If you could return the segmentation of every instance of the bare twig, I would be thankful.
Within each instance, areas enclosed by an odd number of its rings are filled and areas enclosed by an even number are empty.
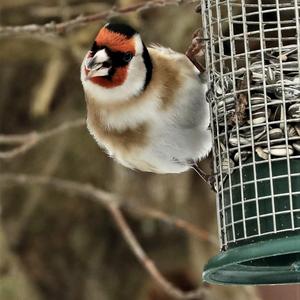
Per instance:
[[[110,205],[106,208],[108,208],[112,215],[117,225],[125,240],[140,262],[145,268],[152,277],[154,279],[157,281],[167,294],[177,299],[191,299],[195,300],[198,299],[202,299],[204,295],[204,289],[205,288],[201,287],[194,291],[188,292],[184,292],[178,289],[163,276],[157,268],[153,261],[149,258],[137,240],[131,229],[125,219],[123,215],[118,207],[114,205]]]
[[[0,175],[0,182],[4,182],[8,183],[24,185],[41,185],[48,186],[55,189],[59,191],[67,192],[81,196],[86,196],[98,202],[100,201],[103,205],[107,205],[108,203],[117,205],[121,200],[113,194],[99,189],[88,183],[84,183],[76,182],[68,180],[60,179],[55,177],[38,175],[18,174],[4,173]]]
[[[74,16],[84,13],[94,13],[95,11],[106,10],[110,7],[109,5],[103,2],[99,3],[96,3],[92,2],[90,3],[83,3],[73,4],[70,6],[68,6],[68,10],[71,15]],[[51,18],[56,17],[61,14],[61,5],[51,6],[37,5],[37,4],[31,7],[30,8],[30,14],[34,16],[37,16],[41,18]]]
[[[78,120],[69,121],[65,122],[57,127],[44,132],[36,133],[38,132],[32,132],[32,133],[16,135],[17,134],[7,135],[0,135],[0,145],[18,145],[11,150],[4,151],[0,151],[0,159],[11,159],[15,157],[24,153],[42,141],[46,139],[70,129],[83,126],[85,123],[85,119],[76,119]]]
[[[194,236],[203,241],[207,241],[217,246],[218,244],[217,239],[206,231],[180,218],[173,216],[171,216],[162,211],[148,207],[138,205],[134,204],[135,205],[125,204],[124,208],[131,212],[133,212],[143,216],[159,220],[176,227],[184,231],[189,234]]]
[[[47,131],[16,135],[15,134],[9,135],[0,135],[0,144],[5,145],[9,145],[22,144],[11,150],[0,152],[0,158],[4,159],[13,158],[24,153],[42,141],[53,136],[63,133],[68,130],[74,128],[83,126],[85,122],[84,118],[71,121],[67,121],[60,125]],[[156,219],[172,225],[183,230],[189,234],[193,235],[203,241],[207,241],[217,245],[217,240],[206,231],[195,226],[184,220],[167,214],[159,210],[135,204],[134,206],[128,203],[123,203],[122,206],[129,211],[144,216]],[[39,176],[38,181],[34,180],[36,183],[42,184],[42,178],[44,178],[45,183],[48,177],[43,177]],[[55,181],[51,180],[51,185],[53,185]]]
[[[12,243],[20,241],[29,223],[32,219],[34,213],[38,207],[41,203],[41,198],[44,192],[43,186],[39,186],[38,188],[29,189],[28,193],[26,197],[27,200],[20,213],[18,216],[18,222],[15,223],[14,230],[14,234],[10,237],[13,239]],[[43,174],[49,176],[53,175],[56,170],[61,163],[67,147],[69,143],[71,136],[66,134],[60,135],[55,139],[55,147],[53,147],[47,156],[47,159],[39,162],[39,169],[43,169]]]
[[[95,195],[99,192],[99,197],[104,201],[108,201],[115,204],[120,205],[129,212],[142,216],[156,219],[173,226],[186,232],[186,233],[196,237],[202,241],[207,241],[216,244],[216,240],[205,230],[197,227],[189,222],[177,217],[169,215],[165,212],[138,204],[133,205],[122,201],[120,197],[114,194],[104,191],[89,184],[78,183],[49,176],[38,176],[23,174],[4,174],[0,174],[0,182],[10,182],[25,185],[36,184],[49,186],[58,190],[69,191],[82,195],[82,193]]]
[[[80,196],[89,198],[100,203],[110,212],[120,231],[131,250],[135,255],[143,266],[151,276],[164,290],[167,294],[177,299],[202,299],[205,293],[205,289],[201,287],[194,291],[184,292],[177,288],[164,277],[157,268],[155,264],[148,256],[140,245],[125,219],[120,209],[122,202],[120,197],[114,194],[103,191],[89,184],[82,183],[45,176],[39,176],[20,174],[0,174],[0,183],[9,183],[26,185],[39,184],[51,187],[61,191],[72,193]],[[171,218],[169,215],[166,219]]]
[[[126,14],[134,12],[139,12],[147,10],[153,8],[170,6],[183,4],[187,4],[197,2],[197,0],[153,0],[131,5],[127,7],[123,8],[112,7],[111,9],[101,12],[84,16],[80,15],[73,19],[59,23],[51,22],[44,24],[45,25],[32,24],[21,26],[0,26],[0,37],[24,35],[52,35],[59,35],[64,34],[70,31],[83,26],[89,23],[101,20],[107,20],[117,16]]]

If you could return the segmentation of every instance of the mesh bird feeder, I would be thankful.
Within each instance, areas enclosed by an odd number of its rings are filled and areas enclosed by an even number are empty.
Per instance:
[[[216,179],[218,224],[221,249],[220,254],[211,259],[206,266],[203,274],[204,280],[211,283],[228,284],[279,284],[300,282],[300,63],[300,4],[299,0],[252,0],[205,0],[202,4],[202,15],[204,31],[204,37],[208,39],[206,51],[206,58],[211,87],[208,94],[214,143],[213,151]]]

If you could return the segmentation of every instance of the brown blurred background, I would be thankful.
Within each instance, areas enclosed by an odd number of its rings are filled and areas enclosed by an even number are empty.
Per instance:
[[[110,216],[100,205],[75,195],[62,193],[49,188],[34,186],[1,185],[0,194],[0,300],[118,300],[154,300],[171,299],[164,294],[151,279],[124,242]],[[85,105],[79,75],[80,63],[99,28],[105,22],[92,23],[63,36],[8,37],[0,39],[0,132],[8,134],[47,130],[65,121],[85,116]],[[216,236],[216,228],[214,196],[196,175],[191,172],[179,175],[161,176],[130,171],[114,163],[98,147],[85,128],[76,128],[46,140],[26,153],[11,160],[0,160],[0,172],[8,172],[49,175],[81,182],[89,182],[105,190],[120,194],[125,201],[137,202],[166,212],[171,215],[183,218]],[[161,222],[125,214],[140,242],[165,276],[184,290],[190,290],[201,284],[202,269],[208,258],[216,254],[219,249],[214,244],[199,240]],[[139,29],[146,43],[155,42],[183,52],[190,43],[192,33],[200,25],[200,16],[195,13],[193,4],[149,10],[138,14],[132,13],[121,18]],[[0,0],[0,25],[21,25],[33,23],[42,24],[53,20],[59,22],[84,14],[105,10],[116,4],[123,7],[133,4],[136,0],[103,1],[56,0]],[[206,299],[238,300],[255,299],[281,299],[269,294],[270,289],[259,293],[253,287],[226,287],[208,286]],[[289,300],[298,299],[299,289],[290,290]],[[208,168],[209,162],[204,162],[203,166]]]

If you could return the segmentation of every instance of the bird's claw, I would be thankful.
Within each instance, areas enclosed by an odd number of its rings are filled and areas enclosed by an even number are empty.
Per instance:
[[[201,29],[197,29],[193,34],[193,35],[192,41],[186,52],[186,55],[201,73],[205,72],[206,70],[203,66],[200,61],[203,57],[205,53],[205,45],[204,41],[207,41],[207,39],[204,39],[202,34],[202,30]]]
[[[217,193],[217,192],[216,177],[215,179],[216,174],[212,174],[214,175],[208,175],[208,180],[207,182],[210,186],[212,190],[216,193]]]
[[[216,181],[216,175],[218,174],[206,174],[202,169],[201,170],[197,164],[194,164],[192,168],[195,170],[195,171],[203,180],[205,182],[209,185],[212,191],[217,192]]]

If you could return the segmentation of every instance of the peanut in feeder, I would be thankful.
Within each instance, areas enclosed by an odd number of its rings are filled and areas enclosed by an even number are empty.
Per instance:
[[[272,0],[268,1],[224,0],[205,0],[202,4],[202,15],[205,37],[209,39],[206,50],[206,58],[211,84],[208,100],[210,104],[211,117],[214,146],[213,152],[215,172],[217,176],[217,211],[221,253],[210,260],[205,268],[203,276],[207,282],[226,284],[267,284],[300,282],[300,63],[300,25],[299,16],[300,2]]]

